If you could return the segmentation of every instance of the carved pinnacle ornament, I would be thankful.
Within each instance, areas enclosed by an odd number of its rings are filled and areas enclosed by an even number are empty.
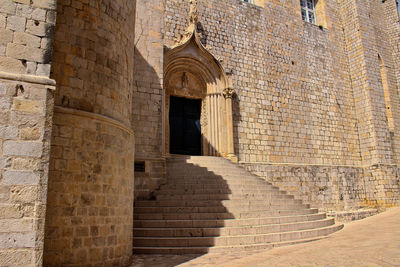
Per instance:
[[[189,25],[194,24],[196,24],[198,20],[198,15],[197,4],[198,4],[197,0],[190,0],[190,8],[189,12],[188,23]]]
[[[234,89],[229,87],[228,87],[224,89],[222,93],[224,97],[224,98],[228,99],[226,98],[232,98],[234,97],[236,93]]]

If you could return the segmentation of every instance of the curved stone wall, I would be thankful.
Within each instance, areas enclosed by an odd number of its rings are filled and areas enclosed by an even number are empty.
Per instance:
[[[131,92],[131,79],[133,75],[135,1],[129,0],[74,1],[58,0],[58,6],[53,61],[52,76],[57,82],[50,163],[48,198],[48,210],[46,216],[46,225],[44,266],[82,265],[89,266],[123,266],[128,264],[132,253],[133,197],[134,136],[130,126]]]

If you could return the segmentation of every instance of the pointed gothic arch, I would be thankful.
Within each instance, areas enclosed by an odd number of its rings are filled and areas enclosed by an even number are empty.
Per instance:
[[[167,155],[169,152],[169,137],[170,129],[168,113],[170,108],[169,103],[170,96],[198,99],[202,100],[201,111],[201,117],[202,155],[215,156],[223,156],[235,160],[233,138],[232,98],[234,94],[230,79],[226,74],[220,62],[206,49],[201,42],[201,36],[196,30],[199,26],[197,22],[190,25],[182,41],[165,52],[164,59],[164,114],[163,118],[164,126],[164,148]]]

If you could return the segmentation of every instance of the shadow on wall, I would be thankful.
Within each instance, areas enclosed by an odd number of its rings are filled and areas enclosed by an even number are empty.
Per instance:
[[[154,200],[143,200],[135,202],[134,214],[134,254],[152,253],[159,254],[198,254],[187,256],[186,262],[201,255],[208,253],[211,247],[224,244],[226,238],[220,236],[226,220],[235,218],[222,201],[230,199],[231,190],[226,180],[205,168],[188,162],[189,156],[175,156],[167,160],[167,183],[161,186],[159,190],[154,192]]]
[[[135,172],[135,199],[145,199],[149,197],[151,192],[158,188],[161,183],[165,181],[165,162],[161,161],[143,161],[147,158],[161,158],[162,138],[162,83],[159,75],[153,66],[145,57],[150,57],[150,61],[152,55],[143,55],[135,46],[134,75],[133,83],[134,81],[132,100],[132,123],[135,134],[135,160],[142,161],[146,163],[146,172]],[[157,57],[153,54],[153,58]]]
[[[239,124],[242,120],[240,108],[240,98],[239,96],[240,92],[239,88],[235,88],[236,92],[236,94],[232,100],[232,113],[233,119],[232,117],[233,125],[233,135],[234,147],[234,151],[235,155],[237,155],[240,161],[239,154]]]

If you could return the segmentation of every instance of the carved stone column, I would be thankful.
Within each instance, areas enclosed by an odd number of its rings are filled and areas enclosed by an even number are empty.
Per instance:
[[[235,91],[232,87],[228,87],[223,90],[223,95],[225,99],[226,103],[226,112],[227,132],[227,150],[228,156],[227,154],[228,159],[233,160],[231,161],[237,162],[237,158],[234,153],[233,131],[233,124],[232,103],[232,99],[235,95]]]

